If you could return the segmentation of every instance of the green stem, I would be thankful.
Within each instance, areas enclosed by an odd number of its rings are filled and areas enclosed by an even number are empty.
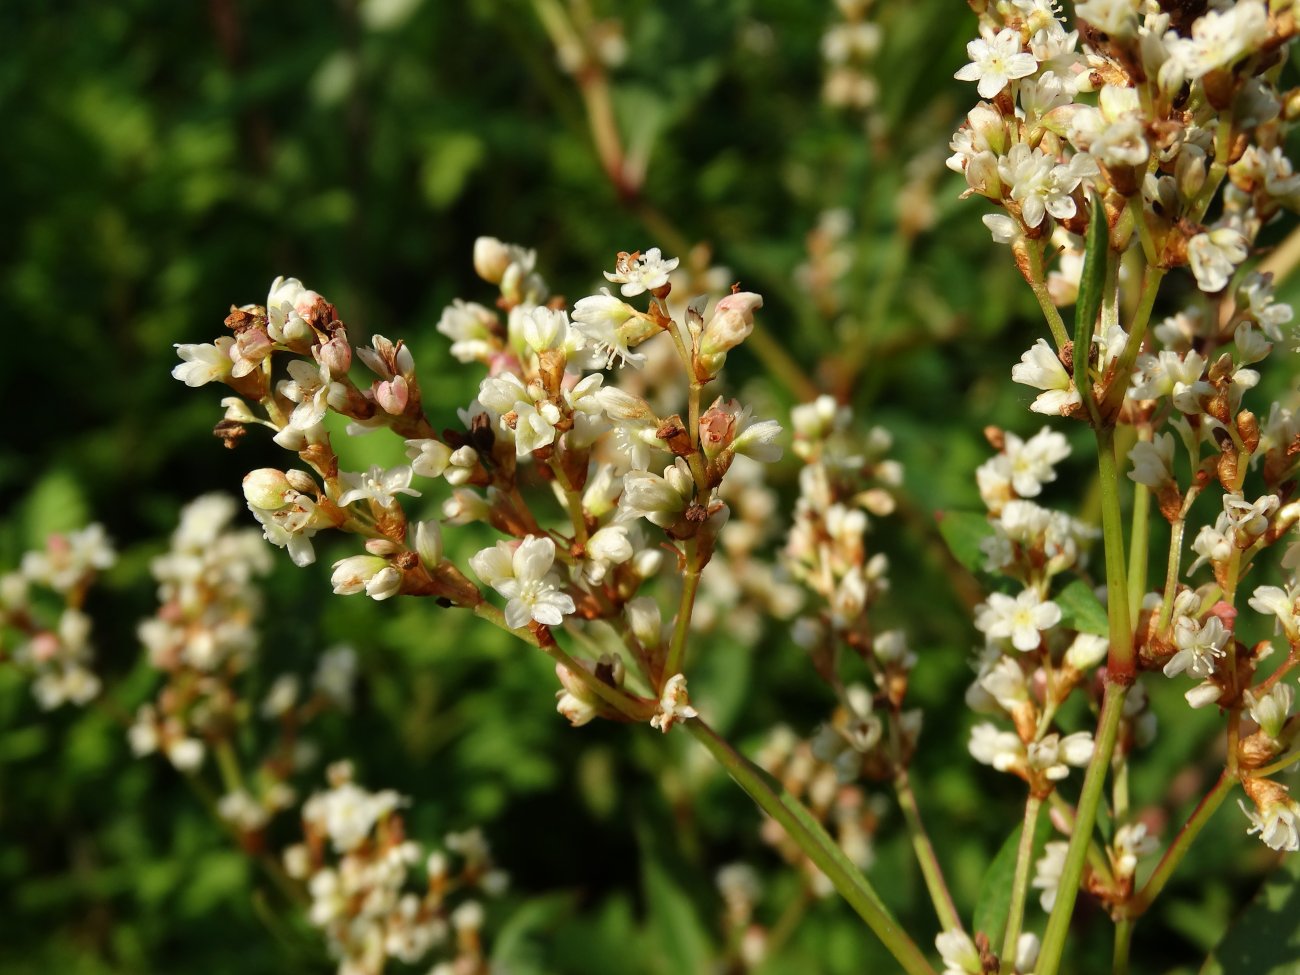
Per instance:
[[[1128,388],[1133,368],[1145,337],[1159,289],[1167,270],[1162,268],[1148,267],[1144,275],[1142,291],[1139,298],[1139,303],[1129,327],[1124,349],[1115,366],[1099,411],[1103,417],[1113,416],[1119,409]]]
[[[476,616],[493,624],[535,647],[540,649],[578,678],[588,690],[625,717],[637,722],[648,720],[654,713],[653,704],[603,682],[557,645],[552,636],[543,641],[533,629],[512,629],[506,624],[503,612],[492,604],[485,602],[476,605],[473,610]]]
[[[1129,968],[1129,959],[1133,925],[1133,920],[1129,918],[1121,918],[1116,922],[1112,970],[1112,975],[1127,975]]]
[[[1058,350],[1063,349],[1070,340],[1065,324],[1048,291],[1045,278],[1044,244],[1027,241],[1026,247],[1029,259],[1029,283],[1042,312],[1047,321]]]
[[[1201,830],[1226,798],[1237,780],[1225,770],[1214,787],[1202,799],[1165,852],[1155,870],[1140,891],[1126,906],[1125,915],[1135,918],[1145,912],[1160,893],[1188,851]]]
[[[1070,922],[1077,896],[1110,761],[1114,748],[1128,686],[1108,679],[1096,739],[1094,753],[1086,772],[1056,899],[1043,938],[1036,975],[1056,975],[1060,965]]]
[[[1178,578],[1180,574],[1182,547],[1186,521],[1180,514],[1179,518],[1171,524],[1170,546],[1167,564],[1167,572],[1160,613],[1157,623],[1156,633],[1163,635],[1172,617],[1173,604],[1177,589]]]
[[[1257,778],[1268,777],[1289,767],[1300,761],[1300,750],[1294,750],[1276,761],[1257,769],[1252,770],[1251,775]]]
[[[1012,970],[1022,927],[1025,903],[1029,885],[1037,823],[1042,800],[1033,794],[1027,798],[1013,881],[1009,910],[1001,957],[1000,971],[1006,973]]]
[[[1149,521],[1151,494],[1149,488],[1144,485],[1136,485],[1134,493],[1131,523],[1129,561],[1127,577],[1128,581],[1128,605],[1133,608],[1140,608],[1146,592],[1150,538]],[[1137,624],[1136,614],[1133,614],[1132,624]]]
[[[1087,862],[1093,873],[1106,888],[1114,889],[1115,882],[1107,856],[1095,839],[1089,843]],[[1055,814],[1063,825],[1067,834],[1072,833],[1075,819],[1074,808],[1055,791],[1049,795],[1049,801]]]
[[[665,680],[680,672],[687,642],[694,603],[700,580],[701,568],[698,563],[698,541],[693,538],[685,541],[685,554],[686,568],[683,581],[683,586],[674,630],[665,662],[663,676]]]
[[[960,917],[945,880],[932,843],[922,821],[907,769],[900,768],[893,782],[912,842],[913,848],[938,919],[945,931],[964,930]]]
[[[862,918],[909,975],[936,975],[918,947],[892,917],[868,881],[821,826],[801,804],[787,793],[765,772],[745,758],[701,719],[693,718],[683,723],[686,730],[694,736],[765,813],[778,823],[811,861],[825,874],[835,888]]]
[[[1120,485],[1114,440],[1115,432],[1113,426],[1105,425],[1096,430],[1106,573],[1110,647],[1108,664],[1110,677],[1131,682],[1134,674],[1133,635],[1130,622],[1124,549],[1123,524],[1119,498]]]

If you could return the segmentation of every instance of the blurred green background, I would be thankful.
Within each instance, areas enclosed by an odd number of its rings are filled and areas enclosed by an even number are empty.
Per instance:
[[[834,5],[770,0],[577,5],[578,15],[620,19],[627,57],[611,71],[614,110],[624,142],[645,156],[647,177],[636,194],[620,193],[604,175],[574,79],[562,70],[533,4],[503,0],[376,0],[305,4],[9,1],[0,8],[0,97],[5,127],[0,166],[0,285],[9,342],[0,370],[11,415],[0,448],[0,563],[7,569],[49,532],[100,519],[127,555],[90,602],[106,696],[128,710],[153,691],[133,630],[154,605],[147,558],[161,550],[182,503],[207,490],[238,493],[242,473],[284,456],[255,433],[231,453],[210,435],[220,394],[172,381],[173,343],[212,341],[230,305],[261,301],[276,274],[295,275],[337,304],[358,343],[373,331],[408,340],[421,366],[434,425],[472,397],[479,376],[453,363],[433,325],[451,298],[488,299],[469,262],[473,239],[483,233],[535,247],[551,287],[574,298],[591,293],[618,250],[707,246],[736,281],[768,297],[762,321],[815,389],[835,390],[895,436],[909,500],[901,516],[878,523],[876,545],[891,556],[895,588],[879,622],[906,628],[921,658],[911,697],[928,715],[915,781],[962,911],[969,917],[991,858],[1021,816],[1021,785],[969,761],[962,698],[974,636],[958,590],[971,581],[947,564],[933,528],[935,511],[980,509],[972,471],[986,456],[984,425],[1035,432],[1028,391],[1008,383],[1009,367],[1037,333],[1032,299],[942,163],[950,133],[975,95],[953,80],[975,20],[953,0],[880,1],[870,14],[884,41],[866,66],[879,95],[866,111],[826,105],[822,37],[840,19]],[[514,883],[491,916],[505,972],[706,972],[719,951],[722,906],[711,879],[719,866],[743,858],[769,879],[757,919],[772,925],[794,894],[794,880],[757,835],[757,812],[682,736],[598,723],[574,732],[554,712],[552,671],[543,658],[434,606],[332,598],[326,568],[345,542],[302,571],[280,558],[268,588],[260,686],[285,669],[307,673],[324,647],[349,640],[361,651],[362,678],[355,715],[328,721],[319,736],[325,756],[354,758],[362,783],[411,795],[410,833],[433,843],[447,830],[482,824]],[[43,715],[13,673],[0,670],[0,973],[313,972],[331,968],[315,935],[280,911],[267,886],[163,761],[131,759],[121,728],[103,708]],[[1135,971],[1195,970],[1254,886],[1266,853],[1231,807],[1216,817],[1196,859],[1137,933]],[[808,735],[832,703],[782,626],[772,626],[752,648],[718,636],[695,692],[736,740],[755,747],[778,721]],[[892,964],[844,906],[818,902],[767,972],[888,972]],[[1180,817],[1213,756],[1213,716],[1188,713],[1176,691],[1161,709],[1179,725],[1135,770],[1135,803],[1159,803],[1176,768],[1190,781],[1168,809]],[[884,897],[927,949],[934,925],[894,807],[887,803],[873,875]],[[810,235],[828,209],[847,213],[842,276],[813,296],[800,283]],[[800,398],[747,349],[729,361],[730,382],[781,412]],[[1071,956],[1077,972],[1104,969],[1110,924],[1084,908]],[[1070,506],[1087,497],[1087,450],[1067,463],[1046,501]],[[788,498],[795,468],[786,463],[772,477]]]

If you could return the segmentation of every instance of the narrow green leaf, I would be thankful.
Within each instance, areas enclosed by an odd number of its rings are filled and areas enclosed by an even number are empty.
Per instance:
[[[986,872],[981,884],[973,919],[973,930],[987,934],[995,949],[1001,945],[1007,924],[1019,845],[1023,826],[1018,824],[999,850]],[[1044,840],[1043,825],[1049,818],[1040,812],[1035,824],[1034,855],[1037,859]]]
[[[663,954],[661,959],[663,972],[708,972],[711,966],[709,943],[700,919],[700,913],[685,891],[680,887],[664,864],[654,857],[644,857],[643,862],[643,879],[650,927],[654,934],[654,941],[661,946]]]
[[[1270,876],[1253,901],[1237,918],[1201,970],[1201,975],[1297,975],[1300,968],[1300,857],[1288,855]]]
[[[1077,579],[1071,582],[1053,597],[1053,601],[1059,606],[1062,612],[1062,621],[1064,625],[1081,632],[1104,636],[1108,635],[1109,627],[1106,609],[1094,592],[1084,581]]]
[[[994,532],[985,514],[970,512],[941,512],[938,518],[939,531],[955,558],[964,566],[973,572],[981,571],[986,560],[980,544]]]
[[[1109,253],[1109,235],[1104,206],[1100,197],[1094,193],[1091,202],[1092,211],[1086,241],[1085,257],[1076,304],[1076,315],[1074,339],[1074,380],[1080,395],[1086,398],[1090,395],[1091,384],[1088,378],[1088,363],[1096,321],[1101,307]]]

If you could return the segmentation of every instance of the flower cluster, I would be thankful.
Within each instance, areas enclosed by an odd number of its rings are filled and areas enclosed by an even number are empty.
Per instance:
[[[354,782],[352,764],[339,761],[328,768],[329,789],[313,794],[302,807],[303,841],[283,850],[282,859],[288,875],[305,883],[311,899],[308,915],[311,923],[325,932],[331,954],[338,959],[338,975],[379,975],[391,961],[407,965],[427,963],[433,955],[444,957],[431,971],[459,975],[484,975],[488,971],[481,934],[486,914],[481,901],[470,896],[474,891],[491,898],[504,892],[508,877],[494,866],[485,840],[477,829],[445,837],[445,850],[429,850],[407,837],[399,810],[407,802],[391,789],[372,793]]]
[[[1255,413],[1243,401],[1261,379],[1257,367],[1285,337],[1293,310],[1274,299],[1271,273],[1247,266],[1263,228],[1300,203],[1300,182],[1283,150],[1292,114],[1277,89],[1278,68],[1297,29],[1291,12],[1257,0],[1201,8],[1121,0],[1086,0],[1076,6],[1073,30],[1048,0],[1011,0],[981,6],[981,32],[957,78],[976,82],[981,99],[954,136],[949,167],[965,176],[968,195],[983,196],[1001,209],[984,219],[997,241],[1011,245],[1017,265],[1039,299],[1055,342],[1038,339],[1012,371],[1012,378],[1039,391],[1031,410],[1085,420],[1100,431],[1131,427],[1128,475],[1143,506],[1152,503],[1173,529],[1163,590],[1146,593],[1144,574],[1129,587],[1135,667],[1194,682],[1185,694],[1192,707],[1217,706],[1228,715],[1228,781],[1238,780],[1252,801],[1251,830],[1276,848],[1296,849],[1300,808],[1270,776],[1296,736],[1286,675],[1297,662],[1293,583],[1257,586],[1246,601],[1237,590],[1262,553],[1295,526],[1300,510],[1290,499],[1298,427],[1287,404],[1275,403]],[[1034,580],[1027,572],[1071,561],[1079,540],[1059,518],[1055,530],[1028,498],[1039,493],[1035,465],[1053,464],[1050,432],[1023,443],[1008,437],[999,471],[981,468],[981,494],[1004,523],[988,547],[991,569],[1003,570],[1027,586],[1019,596],[990,597],[977,623],[989,639],[1011,643],[982,664],[974,699],[994,702],[1016,722],[1020,740],[1038,717],[1024,702],[1042,694],[1043,680],[1018,664],[1020,652],[1046,653],[1061,611],[1048,599],[1051,570]],[[1249,647],[1239,640],[1241,601],[1273,621],[1291,647],[1284,661],[1258,683],[1254,673],[1273,648],[1268,640]],[[1178,267],[1188,267],[1200,294],[1195,305],[1151,325],[1151,313],[1163,278]],[[1033,762],[1009,736],[988,728],[972,744],[984,761],[1021,771]],[[1086,352],[1070,341],[1055,305],[1081,302],[1084,278],[1091,277],[1097,320],[1079,323],[1091,343]],[[1195,501],[1203,494],[1218,495],[1213,514],[1192,536],[1193,562],[1183,566],[1183,550]],[[1126,864],[1145,849],[1146,839],[1128,837],[1132,851],[1111,844],[1111,861]],[[1115,867],[1104,886],[1117,903],[1128,896],[1124,872]],[[1049,849],[1038,883],[1046,892],[1062,850]],[[1042,539],[1026,562],[1018,534]],[[1145,697],[1139,683],[1126,698],[1126,715]],[[1207,565],[1214,579],[1197,584],[1188,578]],[[1104,640],[1085,656],[1099,661],[1107,650]],[[1129,649],[1110,647],[1111,658],[1130,659]],[[1048,684],[1070,670],[1052,667]]]
[[[244,480],[245,498],[267,537],[303,566],[315,560],[314,535],[333,528],[363,537],[366,551],[335,562],[332,583],[338,594],[433,596],[445,605],[465,607],[532,642],[554,658],[562,686],[558,708],[577,725],[597,716],[647,721],[664,730],[693,715],[680,669],[697,593],[733,504],[742,516],[725,557],[746,564],[770,508],[754,466],[780,457],[778,423],[757,420],[748,406],[719,396],[708,406],[703,391],[717,380],[729,354],[751,333],[761,297],[734,289],[708,309],[708,297],[669,305],[679,261],[655,250],[619,254],[603,288],[569,306],[551,295],[531,251],[484,236],[474,245],[474,269],[500,292],[492,306],[457,299],[437,323],[457,361],[486,367],[476,398],[460,414],[460,428],[437,431],[422,410],[420,381],[409,348],[381,336],[354,350],[335,308],[293,279],[276,279],[265,306],[245,305],[226,319],[235,336],[207,346],[181,346],[176,376],[193,386],[218,379],[236,391],[216,432],[233,445],[251,425],[270,427],[278,444],[297,453],[302,468],[253,470]],[[402,497],[419,497],[444,480],[443,524],[486,523],[506,537],[467,560],[474,577],[505,600],[504,611],[445,555],[438,520],[408,521]],[[331,413],[343,416],[349,436],[385,427],[400,438],[405,461],[363,472],[342,471],[331,442]],[[573,628],[598,659],[576,659],[560,646],[553,631]],[[678,587],[678,616],[666,634],[654,592]],[[748,596],[752,602],[779,594],[793,611],[793,597],[771,576]],[[713,572],[714,604],[734,605],[724,572]],[[367,385],[353,380],[354,358],[373,374]],[[655,390],[631,368],[653,366]],[[290,378],[274,380],[273,357]]]
[[[118,557],[101,524],[92,524],[82,530],[48,536],[44,550],[25,552],[18,570],[0,576],[0,662],[9,659],[32,678],[32,690],[40,707],[50,711],[66,703],[85,705],[99,694],[102,683],[92,668],[91,619],[83,610],[86,595],[100,572],[112,567]]]
[[[823,89],[823,99],[828,105],[859,110],[869,109],[876,103],[879,93],[879,85],[870,70],[876,54],[881,46],[883,29],[869,19],[872,0],[837,0],[836,5],[840,18],[828,28],[822,38],[821,45],[826,73]]]

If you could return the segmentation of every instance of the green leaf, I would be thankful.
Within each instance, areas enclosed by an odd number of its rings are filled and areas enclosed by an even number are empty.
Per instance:
[[[1109,238],[1104,206],[1099,196],[1094,193],[1091,202],[1091,217],[1087,234],[1085,256],[1077,301],[1074,341],[1074,379],[1081,396],[1088,396],[1091,388],[1087,375],[1087,368],[1094,330],[1101,305],[1109,256]]]
[[[550,941],[549,933],[574,913],[576,908],[576,896],[567,892],[559,892],[530,899],[512,913],[509,919],[497,933],[493,941],[492,956],[492,968],[523,974],[544,971],[542,945]]]
[[[48,536],[55,533],[68,532],[85,527],[89,520],[89,511],[84,492],[73,473],[64,469],[54,469],[43,475],[24,502],[22,519],[25,530],[25,545],[31,549],[43,548]]]
[[[1053,599],[1062,611],[1062,620],[1063,624],[1080,632],[1104,636],[1109,634],[1107,611],[1094,592],[1084,581],[1076,579],[1068,584]]]
[[[1251,903],[1237,918],[1201,970],[1201,975],[1295,975],[1300,968],[1295,958],[1300,958],[1300,857],[1287,857],[1266,881]]]
[[[1202,975],[1297,975],[1300,971],[1300,917],[1300,857],[1288,856],[1270,876],[1253,901],[1237,918],[1201,970]]]
[[[655,856],[643,856],[645,894],[653,940],[662,950],[662,957],[656,960],[664,973],[706,972],[711,970],[712,964],[707,937],[701,924],[699,912],[684,890],[680,887],[660,858]]]
[[[984,563],[985,557],[981,547],[982,542],[993,534],[993,528],[984,514],[972,512],[950,512],[940,512],[938,519],[939,530],[953,555],[962,565],[973,572],[981,571]]]
[[[973,920],[973,931],[985,933],[996,951],[1000,949],[1007,923],[1014,877],[1023,825],[1018,825],[1003,844],[986,872],[981,884]],[[1044,842],[1043,827],[1046,818],[1041,811],[1035,822],[1034,855],[1036,859]]]

